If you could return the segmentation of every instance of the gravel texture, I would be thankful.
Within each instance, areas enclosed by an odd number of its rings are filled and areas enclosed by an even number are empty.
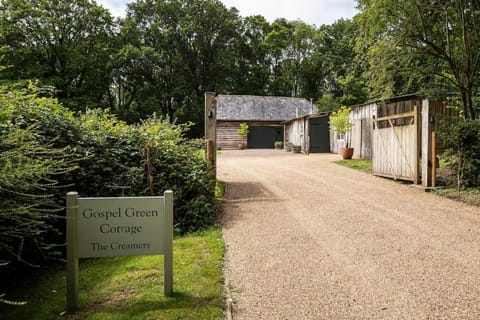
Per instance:
[[[472,207],[433,195],[412,187],[336,165],[332,161],[339,159],[339,155],[325,154],[302,155],[272,150],[244,150],[240,151],[226,151],[218,157],[218,179],[226,182],[224,234],[227,246],[225,272],[226,280],[233,302],[233,319],[480,319],[480,209]]]

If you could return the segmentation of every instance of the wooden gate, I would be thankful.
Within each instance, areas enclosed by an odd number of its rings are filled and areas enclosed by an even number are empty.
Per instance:
[[[372,172],[375,175],[389,177],[395,179],[411,181],[418,184],[420,179],[419,165],[420,143],[420,116],[419,112],[422,100],[410,100],[380,105],[377,108],[377,114],[374,118],[373,133]]]

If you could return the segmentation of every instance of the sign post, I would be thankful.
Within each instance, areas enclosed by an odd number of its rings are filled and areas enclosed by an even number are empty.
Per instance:
[[[79,262],[77,253],[76,240],[77,233],[76,222],[76,215],[78,206],[77,202],[78,194],[77,192],[69,192],[67,195],[67,199],[66,203],[67,207],[67,229],[66,227],[67,240],[67,312],[74,312],[78,307],[78,270]]]
[[[173,291],[173,191],[165,191],[163,197],[133,197],[111,198],[79,198],[76,192],[67,193],[67,312],[74,312],[78,307],[78,258],[91,258],[164,254],[164,296],[170,296]]]

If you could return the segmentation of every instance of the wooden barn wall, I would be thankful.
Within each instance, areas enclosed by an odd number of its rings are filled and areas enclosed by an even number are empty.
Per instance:
[[[350,140],[350,144],[354,149],[354,158],[372,159],[372,143],[373,121],[373,116],[376,116],[377,104],[375,103],[370,103],[351,107],[350,119],[354,125],[351,133],[347,133],[346,138]],[[345,139],[337,139],[337,134],[330,132],[330,149],[332,153],[339,153],[341,148],[346,146]]]
[[[299,145],[302,146],[302,150],[305,150],[306,144],[305,138],[307,133],[306,134],[305,122],[304,118],[299,118],[301,119],[296,119],[290,122],[285,125],[285,142],[289,141],[295,145]]]
[[[218,120],[217,123],[216,135],[217,145],[217,150],[228,149],[238,149],[238,144],[241,142],[247,144],[247,136],[244,137],[238,134],[238,130],[240,126],[240,123],[246,123],[250,126],[281,126],[280,121],[271,121],[267,122],[257,121],[222,121]]]
[[[345,147],[345,141],[342,139],[337,139],[337,134],[333,133],[335,132],[330,131],[330,149],[332,153],[336,153],[339,154],[341,148]]]
[[[351,146],[355,149],[354,154],[354,158],[371,159],[372,157],[372,147],[373,117],[376,116],[377,106],[376,102],[364,105],[352,107],[352,111],[350,115],[352,122],[354,125],[352,129],[351,138]]]

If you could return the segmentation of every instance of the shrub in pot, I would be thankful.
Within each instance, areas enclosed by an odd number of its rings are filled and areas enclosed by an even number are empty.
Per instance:
[[[241,149],[241,150],[246,148],[246,142],[249,131],[249,127],[247,123],[240,123],[239,129],[237,131],[238,134],[243,137],[243,141],[239,142],[238,144],[238,148]]]
[[[290,152],[292,149],[293,143],[288,141],[285,144],[284,148],[286,152]]]
[[[281,141],[275,141],[274,144],[275,149],[282,149],[283,147],[283,142]]]
[[[350,120],[350,108],[346,107],[347,106],[343,106],[337,111],[332,113],[329,118],[330,128],[334,133],[343,135],[345,140],[345,147],[340,149],[343,159],[351,159],[353,155],[354,149],[350,147],[350,137],[347,133],[351,132],[353,124]]]

